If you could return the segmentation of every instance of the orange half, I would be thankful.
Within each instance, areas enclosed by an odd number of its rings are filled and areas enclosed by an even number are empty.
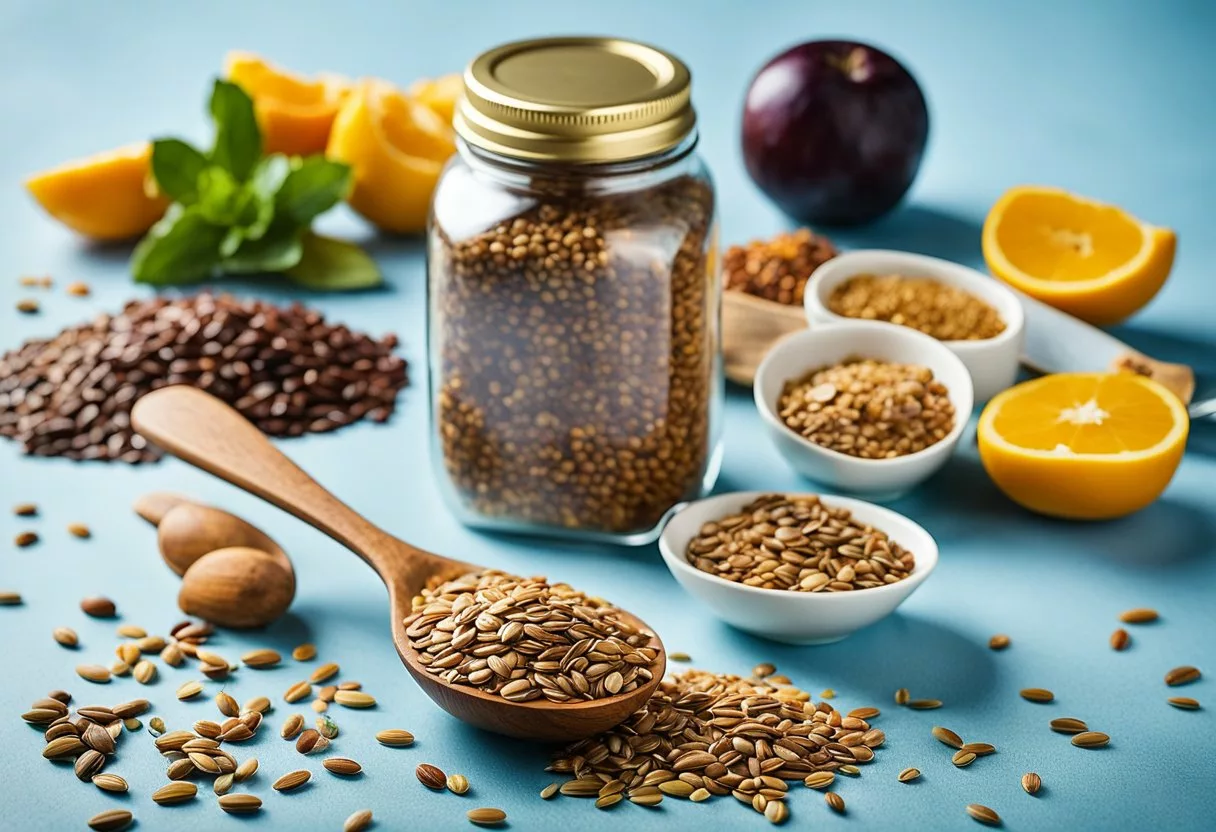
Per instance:
[[[1172,268],[1177,241],[1173,231],[1144,223],[1119,208],[1072,194],[1060,189],[1026,185],[1007,191],[990,211],[983,227],[982,249],[989,268],[997,277],[1035,298],[1092,323],[1101,325],[1117,323],[1145,306],[1162,287]]]
[[[314,79],[305,78],[278,67],[251,53],[235,51],[226,56],[224,74],[229,80],[239,85],[254,101],[255,112],[262,132],[265,152],[304,156],[324,152],[333,122],[350,88],[350,82],[341,76],[321,74]]]
[[[142,235],[163,215],[169,203],[167,199],[149,195],[145,186],[150,174],[151,145],[145,141],[69,162],[26,179],[26,188],[48,214],[80,234],[96,240],[122,240]]]
[[[1129,372],[1104,374],[1055,374],[1020,384],[994,397],[982,412],[977,430],[981,460],[992,479],[1010,498],[1033,511],[1053,516],[1081,519],[1103,519],[1123,516],[1149,505],[1165,490],[1181,461],[1189,429],[1189,418],[1181,401],[1165,387],[1146,377]]]

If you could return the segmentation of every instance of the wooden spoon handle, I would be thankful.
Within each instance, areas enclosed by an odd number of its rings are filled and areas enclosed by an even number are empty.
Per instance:
[[[401,567],[400,558],[424,554],[383,532],[335,497],[273,446],[263,433],[231,407],[206,392],[187,386],[171,386],[146,394],[137,401],[132,412],[132,423],[140,434],[173,455],[275,505],[309,523],[355,552],[385,577],[389,566]],[[388,564],[390,552],[397,562]]]

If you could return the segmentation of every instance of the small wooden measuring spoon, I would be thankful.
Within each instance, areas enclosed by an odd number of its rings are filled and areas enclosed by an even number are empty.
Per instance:
[[[587,737],[620,723],[648,700],[665,672],[665,653],[659,637],[652,635],[650,646],[658,651],[651,680],[631,691],[607,698],[571,703],[552,703],[543,699],[515,703],[471,686],[450,684],[427,671],[407,639],[402,621],[411,611],[411,603],[432,577],[447,579],[482,568],[421,550],[382,531],[333,496],[273,446],[263,434],[236,411],[208,393],[186,386],[169,386],[141,397],[131,413],[135,430],[166,451],[277,506],[307,522],[357,554],[377,572],[389,590],[393,640],[400,657],[415,681],[436,703],[460,720],[500,734],[543,741],[565,741]],[[644,622],[625,612],[621,619],[644,631],[650,631]]]

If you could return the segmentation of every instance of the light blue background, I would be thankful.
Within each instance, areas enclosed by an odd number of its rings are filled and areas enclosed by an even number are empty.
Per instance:
[[[703,2],[286,2],[7,2],[0,5],[0,349],[150,293],[129,283],[123,249],[90,249],[41,214],[20,187],[22,176],[60,161],[158,134],[205,138],[204,92],[229,48],[253,49],[291,68],[411,80],[458,69],[477,51],[508,39],[552,33],[601,32],[654,40],[692,65],[705,154],[718,179],[724,241],[769,235],[784,223],[747,181],[736,146],[741,99],[750,76],[770,55],[801,39],[849,35],[887,47],[910,66],[926,90],[933,116],[931,144],[907,208],[875,226],[835,237],[841,244],[905,247],[980,265],[979,223],[1004,188],[1022,182],[1050,183],[1115,202],[1180,233],[1179,257],[1167,289],[1121,336],[1154,354],[1216,369],[1212,326],[1216,107],[1216,7],[1207,2]],[[463,811],[483,804],[503,807],[515,829],[768,828],[764,820],[725,797],[709,807],[667,801],[656,811],[622,804],[609,816],[576,799],[540,802],[545,750],[466,729],[433,706],[409,681],[389,642],[386,597],[373,574],[338,546],[286,516],[174,460],[146,468],[27,459],[6,442],[0,450],[0,586],[24,592],[25,606],[0,609],[0,828],[73,829],[109,805],[133,807],[142,829],[337,829],[351,811],[370,806],[384,829],[468,828]],[[768,659],[812,693],[835,687],[841,708],[876,703],[889,741],[860,779],[839,782],[849,816],[832,815],[817,792],[793,789],[791,827],[824,829],[973,829],[963,805],[979,801],[998,810],[1009,829],[1200,829],[1214,809],[1213,697],[1208,679],[1179,692],[1208,702],[1203,712],[1179,712],[1165,705],[1164,671],[1186,662],[1216,673],[1214,432],[1200,426],[1172,486],[1157,504],[1123,521],[1083,526],[1030,516],[1005,500],[981,470],[971,440],[941,474],[897,506],[939,537],[943,557],[937,573],[894,617],[833,647],[798,649],[769,644],[729,630],[682,593],[650,547],[628,550],[484,536],[459,527],[438,501],[427,458],[423,326],[423,266],[417,241],[370,239],[392,285],[378,294],[306,298],[336,319],[373,333],[399,332],[414,377],[392,422],[283,444],[294,458],[373,521],[423,547],[523,573],[546,573],[619,600],[659,629],[669,649],[691,652],[700,667],[741,673]],[[147,736],[124,739],[111,769],[131,780],[129,797],[110,797],[38,757],[42,742],[16,715],[54,686],[73,690],[79,704],[148,695],[173,728],[216,713],[209,703],[178,704],[172,690],[195,673],[167,668],[150,689],[125,679],[95,690],[71,670],[78,661],[112,661],[113,624],[85,619],[76,599],[99,592],[117,599],[124,620],[163,633],[179,618],[172,602],[178,581],[157,559],[153,532],[128,510],[134,497],[152,489],[176,489],[245,515],[278,539],[296,561],[300,588],[291,616],[264,634],[220,636],[213,647],[231,658],[258,644],[285,650],[307,639],[379,698],[377,711],[334,713],[343,731],[332,749],[366,765],[361,780],[342,783],[276,737],[288,708],[280,694],[308,669],[242,670],[229,686],[240,700],[265,692],[277,701],[266,730],[237,756],[258,755],[263,771],[251,785],[266,803],[255,820],[224,816],[208,790],[193,805],[159,808],[148,797],[165,779]],[[732,389],[726,412],[726,456],[719,489],[805,489],[762,436],[748,392]],[[928,730],[939,722],[1001,751],[957,771]],[[1118,655],[1105,646],[1120,610],[1141,604],[1161,609],[1160,624],[1134,629],[1134,647]],[[1046,723],[1061,715],[1079,716],[1114,738],[1103,752],[1074,749]],[[411,773],[424,760],[468,776],[474,787],[466,797],[428,793]],[[891,694],[900,685],[947,702],[937,713],[892,708]],[[300,794],[279,795],[268,788],[275,777],[301,765],[319,774]],[[407,727],[419,738],[411,750],[380,749],[371,734],[389,726]],[[54,275],[52,295],[17,290],[17,275]],[[283,301],[292,291],[267,283],[233,285],[235,291]],[[83,647],[68,653],[49,638],[58,624],[77,628]],[[1015,691],[1031,685],[1054,689],[1056,705],[1020,701]],[[44,517],[30,523],[10,516],[8,504],[38,501]],[[26,527],[44,535],[38,547],[17,551],[8,541]],[[337,233],[366,234],[356,219],[341,213],[325,223]],[[1021,792],[1019,776],[1039,771],[1046,787],[1037,799]],[[29,293],[43,302],[41,315],[19,316],[13,302]],[[62,530],[70,520],[89,523],[96,537],[82,543]],[[61,287],[76,278],[92,284],[92,298],[68,298]],[[1014,647],[996,655],[984,643],[995,631],[1011,634]],[[925,772],[917,785],[898,784],[894,775],[911,764]]]

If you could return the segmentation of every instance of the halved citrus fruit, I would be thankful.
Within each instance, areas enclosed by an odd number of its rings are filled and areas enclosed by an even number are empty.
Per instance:
[[[1033,297],[1093,324],[1114,324],[1139,310],[1154,297],[1170,274],[1177,242],[1173,231],[1147,224],[1116,207],[1081,197],[1057,188],[1022,186],[1008,190],[989,212],[983,228],[982,249],[989,268],[997,277]]]
[[[1073,519],[1108,519],[1132,513],[1150,504],[1166,489],[1182,458],[1189,429],[1189,419],[1183,403],[1161,384],[1132,372],[1103,374],[1056,374],[1019,384],[992,399],[981,414],[977,430],[982,464],[998,487],[1014,501],[1037,513]]]
[[[455,150],[454,135],[450,125],[432,110],[385,81],[364,80],[352,91],[335,121],[326,152],[330,158],[350,164],[353,170],[354,184],[348,200],[352,208],[381,229],[396,233],[416,233],[425,229],[431,197],[445,162]]]
[[[254,101],[255,112],[262,132],[264,152],[303,156],[324,152],[333,121],[350,88],[349,80],[337,75],[323,74],[313,79],[304,78],[280,68],[251,53],[236,51],[227,54],[224,73],[227,79],[239,85]]]
[[[463,79],[461,74],[455,73],[432,79],[421,79],[412,83],[408,90],[407,94],[432,109],[447,122],[451,124],[456,105],[463,92]]]
[[[27,189],[48,214],[82,235],[99,240],[123,240],[143,234],[163,215],[169,203],[166,199],[149,194],[145,186],[150,172],[151,144],[145,142],[119,148],[67,163],[32,176],[25,181]]]

